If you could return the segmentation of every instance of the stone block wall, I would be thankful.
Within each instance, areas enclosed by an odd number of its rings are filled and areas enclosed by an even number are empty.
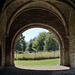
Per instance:
[[[72,10],[72,12],[70,20],[70,47],[69,45],[70,51],[70,60],[71,68],[75,68],[75,10]]]
[[[75,68],[75,13],[74,9],[72,9],[70,8],[68,4],[61,2],[57,0],[46,0],[42,1],[38,0],[10,0],[12,1],[7,1],[4,8],[3,9],[2,14],[0,16],[0,36],[1,34],[0,39],[0,52],[1,50],[0,55],[1,55],[0,64],[2,66],[11,66],[15,63],[13,62],[14,58],[13,53],[14,53],[13,48],[11,49],[13,39],[16,35],[16,37],[23,31],[25,31],[22,29],[26,28],[25,30],[29,28],[36,27],[38,27],[38,25],[30,26],[29,25],[29,24],[36,23],[46,24],[46,27],[39,25],[40,28],[41,27],[45,27],[43,28],[49,29],[51,26],[54,30],[55,28],[55,31],[59,33],[63,40],[62,40],[64,44],[64,48],[62,45],[63,50],[62,48],[63,51],[61,51],[61,55],[63,55],[61,64],[67,66],[67,65],[71,65],[72,68]],[[70,11],[72,10],[72,12]],[[37,10],[34,10],[35,9]]]

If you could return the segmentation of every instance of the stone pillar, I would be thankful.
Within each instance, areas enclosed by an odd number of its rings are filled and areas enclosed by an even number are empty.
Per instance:
[[[0,35],[1,35],[0,40],[0,66],[3,67],[5,66],[5,38],[4,34],[3,36],[4,32],[1,32]]]
[[[63,65],[66,66],[70,66],[70,62],[69,53],[68,49],[66,49],[68,50],[64,49],[64,53],[63,60]]]
[[[1,67],[5,66],[5,44],[3,40],[3,43],[0,43],[0,65]]]
[[[66,66],[70,66],[70,62],[69,49],[69,40],[65,37],[63,38],[65,38],[64,42],[64,46],[62,45],[60,49],[61,49],[60,52],[60,57],[61,55],[60,61],[60,65]]]
[[[70,51],[70,62],[71,68],[75,68],[75,10],[72,10],[70,18],[70,32],[69,30],[70,34],[70,39],[69,37],[70,41],[70,47],[69,45]]]
[[[64,46],[65,44],[64,51],[64,64],[63,62],[64,66],[70,66],[70,60],[69,47],[69,39],[67,38],[65,38],[65,42]]]
[[[71,68],[75,68],[75,38],[71,40],[70,41],[70,62]]]
[[[2,64],[2,53],[1,44],[0,47],[0,67]]]
[[[12,53],[11,49],[7,50],[6,51],[5,62],[5,66],[12,66]]]
[[[61,55],[60,61],[60,65],[66,66],[70,66],[70,62],[69,55],[69,51],[65,49],[62,51],[60,52],[62,52]]]
[[[15,49],[13,47],[12,52],[12,66],[15,66],[14,61],[15,55],[14,57],[15,52],[14,54]]]
[[[3,44],[2,42],[2,67],[6,66],[5,65],[5,39]]]
[[[6,53],[5,58],[5,66],[12,66],[12,53],[11,46],[11,42],[9,38],[6,38],[6,48],[5,55]]]
[[[63,46],[61,44],[60,49],[60,65],[63,65]]]

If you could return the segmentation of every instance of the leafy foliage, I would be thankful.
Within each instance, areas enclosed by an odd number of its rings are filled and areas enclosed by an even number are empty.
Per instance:
[[[25,38],[21,33],[21,35],[18,39],[16,45],[16,50],[21,51],[25,51],[25,49],[30,52],[35,51],[35,52],[38,51],[54,51],[59,49],[58,41],[57,40],[55,36],[50,32],[43,32],[39,33],[39,35],[33,39],[31,40],[30,41],[28,44],[26,43],[24,39]],[[27,48],[26,46],[27,45]]]
[[[33,51],[32,44],[33,46],[32,41],[31,39],[30,42],[27,47],[26,50],[30,52],[32,52]]]
[[[47,33],[46,38],[44,42],[45,43],[44,47],[44,51],[52,51],[53,50],[54,51],[59,49],[59,46],[57,41],[55,37],[52,33]]]
[[[21,35],[18,39],[16,43],[16,47],[15,50],[18,51],[25,51],[26,45],[26,43],[24,39],[25,38],[22,33]]]
[[[35,48],[36,51],[52,51],[53,50],[54,51],[59,49],[58,41],[57,40],[55,36],[50,32],[43,32],[39,34],[33,41],[33,46],[31,47]]]
[[[46,32],[43,32],[39,34],[33,42],[33,48],[34,48],[39,51],[43,51],[44,41],[46,36]]]

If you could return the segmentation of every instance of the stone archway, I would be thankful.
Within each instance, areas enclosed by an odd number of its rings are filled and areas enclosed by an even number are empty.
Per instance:
[[[6,0],[4,5],[4,2],[2,3],[0,12],[0,41],[1,45],[0,47],[0,51],[2,51],[0,55],[1,55],[0,58],[1,58],[0,61],[1,64],[0,64],[2,67],[7,66],[12,66],[13,60],[13,52],[14,50],[12,46],[12,42],[16,34],[18,33],[17,37],[14,39],[16,40],[20,33],[17,32],[21,32],[22,29],[26,27],[25,26],[29,27],[29,28],[31,27],[26,25],[28,25],[34,23],[39,23],[47,25],[49,27],[51,26],[53,28],[58,32],[63,40],[62,39],[64,46],[65,47],[61,46],[64,48],[62,53],[61,51],[63,57],[63,61],[61,61],[62,65],[66,65],[69,66],[69,64],[71,68],[75,68],[75,41],[74,43],[75,39],[75,4],[74,6],[75,1],[73,0]],[[38,17],[42,16],[41,17],[41,18]],[[41,26],[44,27],[44,26],[45,25]],[[5,0],[0,0],[3,1]],[[37,25],[36,27],[38,27]]]
[[[11,55],[10,62],[13,66],[14,64],[14,56],[15,46],[17,39],[23,31],[26,31],[28,29],[37,27],[44,28],[52,32],[53,34],[54,32],[54,34],[58,40],[60,47],[60,65],[63,65],[68,66],[70,65],[65,65],[64,60],[64,54],[65,56],[64,47],[64,43],[62,38],[60,34],[58,33],[60,32],[58,32],[54,29],[51,27],[50,27],[47,25],[39,23],[33,23],[31,24],[30,24],[22,28],[18,31],[17,32],[14,36],[11,43]]]
[[[12,63],[14,66],[14,54],[16,43],[18,38],[22,33],[22,32],[27,30],[31,28],[37,28],[37,27],[46,29],[53,33],[56,37],[58,41],[60,50],[60,65],[64,65],[63,61],[64,63],[64,55],[63,57],[64,51],[64,45],[63,40],[61,36],[56,30],[52,28],[47,26],[48,25],[37,23],[32,24],[27,25],[27,27],[23,28],[23,29],[16,33],[12,41],[11,47],[12,53]]]
[[[53,32],[58,38],[59,42],[61,46],[61,65],[69,66],[70,64],[69,48],[69,38],[67,38],[67,36],[69,32],[67,28],[67,25],[65,20],[59,10],[58,12],[55,7],[47,2],[45,2],[47,3],[43,5],[42,1],[37,1],[35,2],[34,2],[24,6],[22,4],[22,8],[18,8],[20,9],[18,11],[13,13],[13,17],[11,14],[11,17],[8,21],[7,25],[6,26],[6,33],[7,37],[6,38],[6,43],[5,41],[6,45],[6,49],[5,47],[6,51],[5,64],[6,66],[10,66],[14,65],[14,54],[13,56],[14,52],[14,45],[16,41],[16,40],[20,34],[21,33],[26,30],[30,28],[37,27],[39,27],[47,29]],[[38,5],[39,6],[35,5],[38,3],[39,4],[40,2],[40,6]],[[45,5],[47,5],[47,8],[45,8]],[[49,6],[50,5],[52,6]],[[7,60],[8,59],[10,60]]]

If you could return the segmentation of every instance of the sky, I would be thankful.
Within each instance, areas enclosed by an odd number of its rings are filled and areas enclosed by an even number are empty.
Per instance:
[[[25,41],[28,42],[35,37],[37,37],[38,36],[40,32],[50,32],[48,30],[41,28],[32,28],[30,29],[29,29],[24,32],[23,33],[24,37],[25,35]]]

